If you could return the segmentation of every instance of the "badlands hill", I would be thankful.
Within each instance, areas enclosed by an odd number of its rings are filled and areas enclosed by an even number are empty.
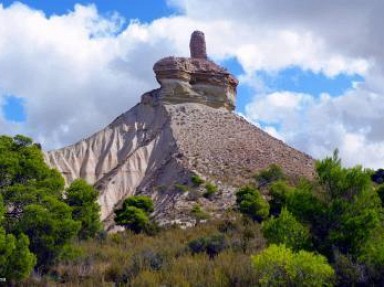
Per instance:
[[[113,227],[113,210],[127,197],[131,195],[144,194],[153,197],[156,206],[154,216],[161,225],[174,222],[187,225],[193,222],[189,212],[197,202],[208,212],[217,217],[234,204],[236,188],[245,183],[256,172],[274,163],[280,165],[288,175],[295,177],[313,177],[314,162],[311,157],[290,147],[259,129],[234,113],[237,81],[229,72],[208,59],[206,52],[204,34],[197,31],[192,34],[190,45],[191,57],[168,57],[160,60],[154,66],[154,71],[161,87],[143,95],[140,103],[114,120],[110,125],[88,138],[68,147],[48,152],[45,157],[49,165],[58,169],[69,183],[78,178],[82,178],[93,184],[100,193],[99,197],[102,213],[102,218],[108,230]],[[191,177],[195,174],[218,186],[218,191],[210,200],[200,196],[202,191],[192,187]]]

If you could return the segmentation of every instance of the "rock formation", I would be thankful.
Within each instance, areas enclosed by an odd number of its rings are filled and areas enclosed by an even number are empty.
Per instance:
[[[170,57],[162,59],[155,64],[154,69],[160,88],[144,94],[140,103],[117,118],[104,129],[85,139],[71,146],[48,152],[45,161],[62,172],[68,184],[77,178],[83,178],[95,186],[100,193],[99,197],[102,213],[102,218],[108,230],[113,227],[113,211],[128,195],[145,194],[153,197],[156,207],[153,216],[162,224],[174,222],[187,225],[193,222],[190,212],[193,205],[198,203],[214,216],[218,216],[235,202],[234,193],[237,187],[249,180],[254,173],[274,163],[278,164],[291,176],[313,177],[313,159],[277,140],[232,112],[235,106],[237,80],[224,69],[204,57],[204,38],[202,32],[194,32],[191,42],[191,55],[199,58],[180,58]],[[215,183],[220,189],[210,201],[200,195],[202,191],[191,187],[191,177],[194,173],[200,175],[203,179]],[[180,189],[181,184],[189,191],[183,193]]]
[[[169,57],[159,60],[153,67],[157,80],[162,87],[151,95],[156,99],[167,104],[192,103],[198,103],[217,108],[223,107],[231,111],[235,109],[236,88],[238,84],[238,80],[226,70],[207,58],[204,34],[199,31],[195,31],[192,35],[190,43],[190,50],[191,58],[179,57]]]

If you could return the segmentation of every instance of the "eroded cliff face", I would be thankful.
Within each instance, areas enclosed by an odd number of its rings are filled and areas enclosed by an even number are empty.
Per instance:
[[[100,193],[99,200],[102,220],[106,219],[112,212],[115,205],[128,196],[134,194],[138,186],[142,183],[144,179],[172,160],[172,154],[175,148],[175,141],[172,136],[172,132],[169,127],[169,117],[164,107],[160,106],[156,107],[140,104],[120,116],[104,129],[88,138],[82,140],[74,145],[47,153],[47,160],[50,165],[57,168],[64,176],[68,184],[75,179],[82,178],[97,188]]]
[[[164,58],[155,64],[154,69],[160,88],[144,94],[139,104],[120,116],[104,129],[87,138],[71,146],[46,153],[46,160],[49,165],[58,169],[65,177],[67,184],[78,178],[82,178],[94,185],[99,192],[98,201],[101,207],[101,216],[107,230],[113,229],[113,210],[120,205],[125,198],[131,195],[144,194],[152,197],[155,202],[155,211],[153,215],[160,224],[176,223],[190,226],[195,221],[190,212],[196,203],[213,216],[219,216],[234,205],[236,189],[249,180],[254,173],[274,163],[279,165],[292,177],[312,177],[314,173],[314,163],[313,159],[265,133],[232,112],[235,106],[237,80],[223,68],[207,59],[204,36],[200,31],[191,41],[191,58],[172,57]],[[209,199],[203,197],[204,187],[192,188],[191,177],[196,173],[205,180],[214,183],[219,190]],[[180,191],[180,185],[185,186],[184,191]]]
[[[82,178],[93,184],[100,193],[98,201],[101,206],[103,220],[109,229],[113,224],[113,211],[128,195],[143,194],[151,196],[157,205],[154,215],[161,224],[176,223],[188,225],[193,223],[190,211],[194,204],[198,203],[216,217],[235,204],[235,189],[250,180],[254,172],[266,168],[273,163],[280,165],[291,176],[301,176],[312,177],[314,171],[312,158],[284,144],[241,118],[223,108],[217,109],[202,104],[190,103],[168,105],[147,102],[139,104],[119,117],[105,129],[74,145],[47,153],[47,162],[61,172],[69,183],[78,178]],[[219,190],[215,196],[209,200],[201,196],[204,190],[192,190],[191,179],[192,174],[198,174],[204,179],[217,185]],[[177,188],[179,184],[187,186],[188,192],[183,192]]]

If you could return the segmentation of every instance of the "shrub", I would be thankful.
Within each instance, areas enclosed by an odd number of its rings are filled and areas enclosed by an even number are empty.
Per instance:
[[[124,207],[132,206],[140,209],[149,214],[154,211],[154,206],[153,202],[151,198],[147,196],[132,196],[130,197],[129,197],[124,201],[123,206]]]
[[[196,219],[196,226],[201,220],[205,220],[209,218],[209,214],[202,210],[200,205],[196,204],[192,207],[191,211],[191,215]]]
[[[124,227],[131,230],[136,233],[139,233],[143,231],[148,231],[152,232],[153,230],[150,223],[149,215],[154,209],[153,201],[149,197],[145,196],[133,196],[126,199],[123,204],[122,208],[115,210],[115,220],[116,224]]]
[[[277,164],[273,164],[269,166],[269,168],[262,170],[257,174],[254,177],[258,184],[259,188],[261,188],[272,183],[273,182],[280,180],[284,180],[285,176],[280,166],[276,165]]]
[[[191,179],[192,182],[195,187],[197,187],[204,183],[204,180],[202,179],[201,178],[199,175],[196,174],[192,176]]]
[[[209,182],[205,184],[205,186],[206,192],[202,195],[206,198],[211,198],[218,190],[217,186],[212,183]]]
[[[295,251],[302,249],[307,249],[310,245],[310,234],[309,229],[304,226],[299,222],[296,219],[287,209],[283,209],[279,217],[275,218],[274,217],[262,223],[262,231],[264,236],[268,241],[269,244],[283,244]]]
[[[269,202],[270,206],[270,214],[273,215],[279,215],[283,206],[285,206],[288,198],[291,193],[292,193],[293,189],[285,182],[280,180],[275,182],[270,185],[269,191],[271,198]]]
[[[236,194],[236,202],[240,212],[246,215],[259,222],[268,217],[269,213],[269,204],[261,195],[257,190],[249,186],[247,186],[240,189]]]
[[[384,207],[384,185],[380,185],[377,189],[377,193],[380,198],[382,207]]]
[[[326,258],[320,255],[305,251],[300,251],[297,253],[292,252],[291,250],[283,245],[275,245],[273,244],[259,254],[252,257],[252,261],[259,278],[259,286],[311,286],[315,287],[322,286],[332,286],[334,278],[334,271],[331,266],[327,263]]]
[[[227,242],[225,237],[221,234],[216,234],[209,236],[205,237],[201,237],[197,239],[193,240],[188,243],[189,248],[193,254],[205,252],[211,258],[212,258],[216,256],[223,250],[228,247],[227,246]]]
[[[175,186],[176,190],[183,193],[188,192],[188,186],[178,183],[176,183]]]

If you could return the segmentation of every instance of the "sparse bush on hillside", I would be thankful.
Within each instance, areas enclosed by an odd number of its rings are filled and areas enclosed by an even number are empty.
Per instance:
[[[210,199],[213,195],[217,193],[218,189],[218,187],[214,184],[210,182],[207,182],[204,187],[205,187],[206,191],[207,192],[204,192],[203,196],[206,198]]]
[[[144,196],[131,196],[124,201],[122,208],[115,210],[115,220],[116,224],[124,227],[131,230],[136,233],[139,233],[147,230],[150,231],[152,230],[149,215],[154,209],[153,202],[150,197]]]
[[[195,174],[191,177],[191,180],[194,186],[197,187],[204,183],[204,181],[199,175]]]
[[[192,208],[191,211],[191,215],[195,218],[196,222],[196,225],[200,223],[203,220],[207,220],[209,218],[209,214],[204,211],[199,204],[195,204]]]
[[[187,185],[179,184],[181,183],[176,183],[175,186],[176,190],[182,193],[188,192],[189,190],[188,186]]]

